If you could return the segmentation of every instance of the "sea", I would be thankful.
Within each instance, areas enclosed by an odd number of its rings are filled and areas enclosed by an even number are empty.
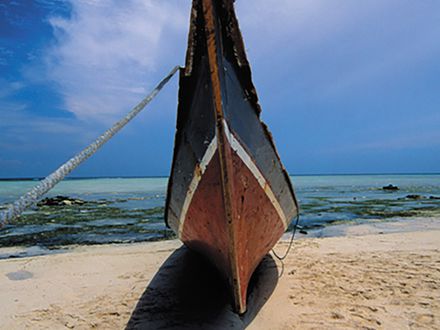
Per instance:
[[[0,248],[21,246],[25,255],[39,254],[61,250],[73,245],[144,242],[171,239],[175,237],[172,231],[164,225],[164,208],[168,177],[152,177],[150,178],[101,178],[67,179],[57,185],[46,197],[52,197],[60,195],[87,201],[81,205],[59,206],[36,206],[26,212],[12,224],[7,225],[0,229]],[[326,228],[341,224],[359,224],[386,221],[399,221],[410,218],[440,218],[440,173],[429,175],[308,175],[291,177],[300,206],[300,224],[302,233],[325,232]],[[0,180],[0,211],[39,182],[32,180]],[[381,189],[390,184],[397,186],[400,190],[390,191]],[[0,258],[13,256],[0,254]]]

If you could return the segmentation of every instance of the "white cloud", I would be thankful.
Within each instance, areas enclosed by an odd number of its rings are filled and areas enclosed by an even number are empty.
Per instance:
[[[360,88],[379,79],[390,77],[423,60],[438,55],[439,49],[437,39],[439,32],[434,10],[425,4],[401,3],[395,0],[385,1],[374,0],[366,2],[339,0],[279,0],[272,4],[265,0],[241,0],[236,2],[237,12],[252,65],[258,73],[270,71],[270,79],[284,81],[285,75],[294,75],[310,93],[311,97],[325,98],[336,94],[342,95],[354,88]],[[126,1],[108,0],[71,0],[72,14],[71,18],[52,17],[49,21],[54,29],[57,42],[47,55],[49,75],[59,85],[68,110],[84,121],[110,123],[137,103],[171,66],[183,63],[186,46],[190,1],[130,0]],[[291,90],[291,85],[283,83],[280,88]],[[273,66],[282,67],[272,71],[268,69]]]
[[[109,123],[127,111],[140,100],[168,68],[179,63],[183,63],[185,52],[191,1],[130,0],[126,1],[106,0],[81,0],[71,2],[73,13],[71,18],[52,17],[49,21],[54,29],[57,43],[49,52],[48,57],[49,76],[59,84],[67,109],[83,120]],[[302,43],[302,47],[318,43],[329,35],[345,28],[349,21],[354,21],[352,11],[347,8],[343,10],[325,1],[301,1],[279,0],[276,5],[268,5],[267,0],[237,1],[237,12],[245,37],[256,48],[251,50],[252,54],[263,55],[289,42]],[[282,48],[289,54],[293,50]]]
[[[63,95],[67,109],[76,115],[81,120],[88,121],[111,122],[127,111],[138,102],[169,67],[183,62],[184,51],[189,11],[189,3],[174,1],[140,0],[119,1],[115,0],[83,0],[81,1],[71,1],[72,13],[70,18],[51,17],[49,21],[54,29],[57,43],[48,51],[47,62],[49,77],[58,84]]]

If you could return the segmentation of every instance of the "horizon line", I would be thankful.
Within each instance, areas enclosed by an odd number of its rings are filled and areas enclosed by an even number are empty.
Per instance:
[[[295,174],[289,173],[289,176],[329,176],[359,176],[378,175],[382,176],[389,175],[440,175],[440,172],[383,172],[381,173],[378,172],[374,173],[317,173]],[[169,178],[169,175],[148,175],[140,176],[136,175],[132,176],[123,176],[115,175],[113,176],[75,176],[67,177],[63,180],[80,180],[103,179],[120,179],[161,178]],[[0,181],[40,181],[46,177],[0,177]]]

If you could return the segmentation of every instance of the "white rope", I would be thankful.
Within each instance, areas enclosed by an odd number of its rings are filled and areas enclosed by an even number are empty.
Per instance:
[[[79,165],[91,156],[104,144],[110,139],[129,122],[140,112],[144,109],[159,92],[178,70],[180,66],[176,66],[172,70],[155,88],[150,94],[146,97],[123,118],[116,123],[109,129],[100,136],[92,143],[75,156],[70,159],[28,192],[12,204],[10,204],[8,208],[0,214],[0,228],[20,215],[24,210],[38,202],[39,199]]]

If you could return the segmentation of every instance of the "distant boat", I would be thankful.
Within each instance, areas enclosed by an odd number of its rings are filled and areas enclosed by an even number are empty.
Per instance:
[[[246,300],[248,284],[252,274],[262,259],[278,241],[298,211],[298,206],[289,177],[280,160],[270,133],[266,125],[259,120],[260,108],[234,9],[233,0],[193,0],[185,68],[180,71],[178,116],[172,167],[168,187],[165,216],[167,224],[188,247],[206,256],[229,281],[234,299],[235,312],[242,313],[246,312]]]

